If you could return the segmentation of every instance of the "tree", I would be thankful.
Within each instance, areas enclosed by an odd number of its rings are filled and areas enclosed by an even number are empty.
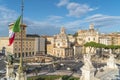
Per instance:
[[[78,32],[77,32],[73,34],[73,37],[77,37],[78,36]]]
[[[120,47],[120,46],[116,45],[108,45],[107,44],[106,49],[111,49],[112,53],[114,53],[116,49],[119,49]]]
[[[99,48],[99,53],[102,57],[103,53],[103,51],[106,47],[106,45],[104,44],[93,42],[86,42],[88,43],[84,44],[85,47],[89,47],[90,51],[89,52],[90,54],[93,47],[94,51],[93,51],[94,53],[96,49]]]
[[[98,43],[97,45],[97,49],[98,47],[100,51],[99,55],[100,53],[100,56],[103,56],[103,50],[105,49],[106,45],[104,44]]]
[[[68,80],[70,77],[71,76],[65,75],[62,77],[62,80]]]
[[[94,52],[97,47],[97,43],[95,42],[86,42],[88,43],[84,44],[85,47],[89,47],[89,53],[91,53],[92,48],[94,48]]]

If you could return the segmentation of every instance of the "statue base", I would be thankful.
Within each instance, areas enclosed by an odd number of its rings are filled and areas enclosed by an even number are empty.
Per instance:
[[[13,65],[6,65],[6,78],[14,77],[13,73],[14,69]]]
[[[27,77],[26,73],[20,72],[22,73],[18,73],[17,71],[15,80],[27,80]]]
[[[80,80],[101,80],[99,79],[94,77],[95,68],[91,66],[92,67],[84,66],[81,68],[82,73],[82,77],[81,75]]]
[[[114,55],[112,54],[111,53],[110,57],[107,62],[107,68],[114,69],[118,69],[118,68],[115,62]]]
[[[107,68],[114,69],[118,69],[117,65],[115,63],[107,62]]]
[[[80,79],[81,80],[90,80],[90,77],[93,76],[94,76],[94,70],[93,67],[90,71],[90,68],[85,67],[87,66],[84,66],[81,68],[82,74],[82,75]]]

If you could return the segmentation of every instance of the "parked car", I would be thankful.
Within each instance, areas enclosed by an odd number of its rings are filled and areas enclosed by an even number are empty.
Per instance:
[[[0,70],[1,75],[2,74],[5,74],[6,72],[6,70]]]

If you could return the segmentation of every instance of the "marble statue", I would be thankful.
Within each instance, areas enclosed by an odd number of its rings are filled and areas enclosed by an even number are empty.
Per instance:
[[[13,65],[14,58],[12,58],[14,57],[10,54],[6,56],[6,60],[8,63],[8,65]]]
[[[88,67],[92,67],[91,59],[91,55],[89,54],[85,54],[84,57],[84,66]]]

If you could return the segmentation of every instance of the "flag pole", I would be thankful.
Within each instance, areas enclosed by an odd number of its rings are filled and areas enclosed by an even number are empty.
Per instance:
[[[19,73],[23,72],[23,44],[22,46],[23,40],[23,34],[22,36],[23,32],[23,28],[22,30],[23,26],[22,28],[23,24],[23,17],[24,5],[24,0],[21,0],[21,25],[20,23],[21,31],[21,39],[20,37],[21,41],[21,49],[20,60],[19,69]]]

